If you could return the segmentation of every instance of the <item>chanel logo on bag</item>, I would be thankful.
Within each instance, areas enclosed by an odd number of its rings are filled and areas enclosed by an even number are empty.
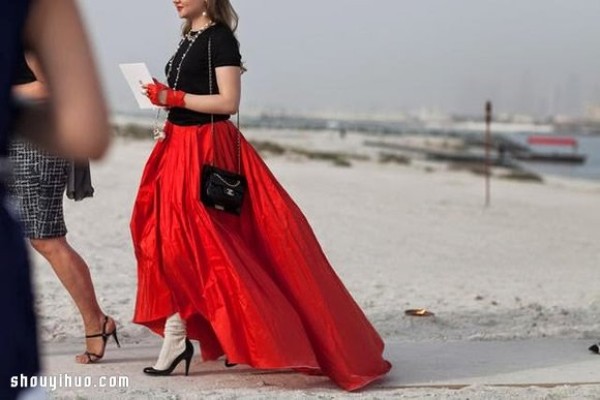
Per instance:
[[[204,165],[202,169],[201,184],[201,201],[206,205],[224,211],[239,215],[241,211],[247,185],[246,179],[241,175],[228,171],[220,169],[211,165]]]

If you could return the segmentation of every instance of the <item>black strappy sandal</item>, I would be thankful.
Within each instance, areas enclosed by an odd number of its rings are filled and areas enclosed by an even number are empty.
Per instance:
[[[109,318],[110,317],[106,316],[103,324],[102,333],[95,334],[91,335],[86,335],[85,337],[86,339],[91,338],[101,337],[103,341],[103,348],[101,354],[97,354],[90,352],[86,350],[84,354],[88,359],[88,363],[94,363],[102,359],[104,355],[107,342],[109,337],[112,336],[116,343],[119,348],[121,347],[119,341],[118,342],[116,323],[115,328],[112,332],[108,333],[106,332],[106,328]]]

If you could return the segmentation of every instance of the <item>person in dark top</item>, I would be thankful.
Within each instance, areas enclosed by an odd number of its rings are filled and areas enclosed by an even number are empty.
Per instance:
[[[34,249],[48,261],[74,301],[82,316],[86,337],[86,352],[75,357],[78,363],[90,363],[98,361],[103,357],[104,353],[106,335],[113,336],[118,345],[116,322],[112,318],[105,315],[98,303],[88,266],[80,255],[71,247],[66,238],[67,232],[63,211],[63,202],[70,161],[40,148],[38,145],[24,138],[14,138],[10,144],[9,158],[13,167],[13,178],[8,189],[17,201],[19,215],[27,237]],[[31,99],[43,100],[47,98],[47,91],[36,58],[31,54],[22,57],[14,89],[16,95],[25,96]]]
[[[147,162],[133,210],[131,230],[138,266],[138,287],[134,321],[165,337],[156,365],[143,370],[149,375],[168,375],[184,360],[187,372],[194,349],[189,339],[200,340],[203,359],[213,360],[225,355],[232,364],[243,363],[258,368],[294,368],[307,373],[324,373],[345,390],[356,390],[387,373],[392,366],[382,357],[383,342],[330,266],[304,215],[274,177],[258,154],[229,119],[239,109],[242,65],[239,45],[234,33],[238,20],[229,0],[174,0],[174,6],[186,23],[179,46],[166,68],[166,85],[158,81],[142,87],[153,104],[168,108],[168,116],[164,131]],[[201,203],[201,172],[206,165],[245,175],[247,187],[239,216]],[[233,193],[239,181],[227,180],[221,172],[213,177],[224,185],[224,193]]]
[[[11,168],[7,159],[11,134],[18,131],[47,146],[63,151],[66,156],[97,159],[103,155],[109,143],[110,133],[106,110],[83,27],[73,0],[37,0],[30,2],[23,0],[9,0],[0,4],[0,273],[0,314],[2,318],[2,326],[0,330],[0,400],[13,400],[20,396],[27,387],[21,385],[21,377],[30,378],[38,374],[39,366],[36,327],[28,258],[21,227],[6,205],[7,194],[6,183],[10,178]],[[52,120],[35,118],[41,115],[38,107],[21,107],[17,118],[11,97],[22,49],[23,35],[33,51],[40,56],[48,70],[48,77],[55,89],[50,100],[62,105],[51,110]],[[79,87],[86,96],[71,96],[73,84]],[[67,53],[72,59],[66,68],[64,60]],[[22,31],[27,17],[26,32]]]
[[[17,75],[12,85],[20,85],[32,83],[38,81],[34,73],[29,66],[25,57],[25,53],[20,54],[17,71],[18,71]]]
[[[8,131],[13,117],[9,103],[12,84],[17,66],[17,57],[21,52],[22,27],[25,20],[28,2],[21,0],[15,0],[2,3],[0,10],[0,82],[0,272],[3,276],[0,280],[0,312],[3,322],[0,332],[0,399],[15,400],[23,388],[10,381],[18,375],[35,376],[39,371],[39,365],[37,343],[36,322],[33,309],[33,299],[28,258],[20,227],[5,205],[6,197],[5,183],[8,178],[9,168],[7,157],[8,151]]]

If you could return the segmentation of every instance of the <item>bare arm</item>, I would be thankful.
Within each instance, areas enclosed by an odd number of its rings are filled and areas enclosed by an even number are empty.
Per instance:
[[[196,112],[220,114],[235,114],[238,112],[241,95],[241,71],[239,67],[230,66],[216,68],[216,75],[219,91],[219,95],[201,95],[185,94],[185,108]]]
[[[27,129],[22,129],[23,134],[29,134],[40,143],[57,150],[62,154],[77,158],[100,158],[107,148],[111,132],[107,116],[107,112],[92,56],[83,25],[74,0],[35,0],[32,5],[26,28],[26,40],[39,59],[42,68],[45,73],[49,93],[50,107],[49,113],[51,117],[50,130],[46,120],[46,129],[41,131],[32,127],[31,132]],[[52,136],[45,140],[44,136]],[[49,130],[53,135],[48,135]]]
[[[34,100],[45,100],[48,96],[47,90],[43,84],[38,81],[22,84],[13,87],[13,93],[20,97],[29,99]]]
[[[36,80],[35,82],[28,83],[14,86],[13,91],[16,95],[34,100],[43,100],[47,99],[48,95],[47,89],[44,83],[45,79],[38,62],[34,54],[28,53],[25,58],[28,66],[35,76]]]

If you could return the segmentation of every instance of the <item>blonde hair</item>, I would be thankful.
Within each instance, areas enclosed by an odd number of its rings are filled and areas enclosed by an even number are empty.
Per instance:
[[[207,7],[206,11],[209,19],[216,23],[221,23],[229,27],[233,33],[235,32],[238,26],[239,17],[229,0],[205,0]],[[186,21],[182,29],[182,34],[184,35],[190,32],[191,28],[191,21]]]

